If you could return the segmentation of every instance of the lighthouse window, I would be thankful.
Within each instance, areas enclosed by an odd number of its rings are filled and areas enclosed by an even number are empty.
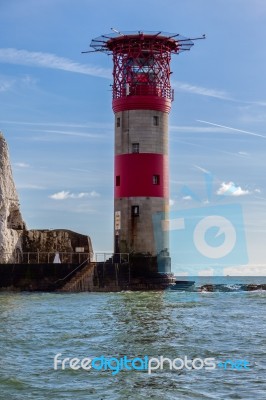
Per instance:
[[[139,143],[132,143],[132,153],[139,153]]]
[[[153,125],[155,126],[159,126],[159,116],[153,116]]]
[[[160,183],[160,176],[158,175],[153,175],[153,184],[155,185],[159,185]]]
[[[137,205],[133,205],[132,208],[132,217],[138,217],[139,215],[139,206]]]
[[[120,127],[120,117],[117,117],[116,124],[117,127]]]
[[[120,176],[116,176],[116,186],[120,186]]]

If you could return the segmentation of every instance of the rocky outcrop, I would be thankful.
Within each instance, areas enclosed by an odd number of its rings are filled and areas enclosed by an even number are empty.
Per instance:
[[[25,225],[20,212],[18,197],[13,178],[9,157],[8,146],[1,132],[0,134],[0,263],[14,262],[19,258],[22,251],[22,243],[21,239]]]
[[[79,264],[85,260],[92,259],[93,251],[90,237],[68,230],[63,230],[59,229],[53,230],[27,230],[20,211],[18,196],[13,178],[9,157],[8,146],[1,132],[0,133],[0,264],[27,263],[25,264],[42,263],[49,264],[54,262],[56,253],[61,263]]]
[[[206,284],[200,287],[198,291],[205,292],[230,292],[249,291],[266,290],[266,284],[244,284],[238,283],[240,284],[234,283],[236,284]]]
[[[61,262],[72,263],[80,263],[87,259],[92,259],[93,251],[90,237],[68,230],[57,229],[55,230],[26,230],[23,234],[22,248],[23,247],[24,262],[29,262],[48,263],[52,263],[57,252]]]

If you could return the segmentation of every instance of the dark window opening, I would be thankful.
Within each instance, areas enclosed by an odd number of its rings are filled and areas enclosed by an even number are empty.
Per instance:
[[[138,217],[139,215],[139,206],[137,205],[133,205],[132,208],[132,217]]]
[[[153,125],[155,126],[159,126],[159,116],[153,116]]]
[[[116,186],[120,186],[120,176],[116,176]]]
[[[159,185],[160,183],[160,176],[158,175],[153,175],[153,184],[155,185]]]
[[[116,126],[119,127],[120,127],[120,117],[118,117],[116,121]]]
[[[139,143],[132,143],[132,153],[139,153]]]

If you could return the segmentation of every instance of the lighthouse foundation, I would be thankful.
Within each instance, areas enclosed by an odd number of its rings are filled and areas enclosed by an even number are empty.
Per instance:
[[[164,264],[163,268],[170,270],[170,257],[165,256],[158,260],[158,257],[154,257],[140,254],[129,255],[129,262],[115,263],[115,254],[113,259],[105,262],[98,263],[95,265],[93,279],[93,291],[100,292],[116,292],[126,290],[136,291],[141,290],[147,291],[152,290],[164,290],[175,281],[173,274],[169,273],[159,273],[158,268]]]

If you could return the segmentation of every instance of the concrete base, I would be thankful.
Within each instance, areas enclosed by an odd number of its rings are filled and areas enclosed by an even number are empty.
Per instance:
[[[170,284],[174,283],[174,278],[170,271],[170,257],[163,257],[159,263],[157,257],[146,256],[142,255],[131,255],[129,261],[123,264],[107,262],[103,263],[99,263],[95,266],[93,280],[93,291],[101,291],[106,292],[106,291],[141,290],[145,291],[152,290],[165,290]],[[168,266],[170,272],[164,273],[158,272],[158,268],[160,263]]]
[[[74,274],[79,264],[62,264],[64,263],[54,264],[0,264],[0,291],[35,291],[52,292],[63,286],[65,282],[65,277],[69,276],[71,280],[71,275]]]
[[[170,268],[170,257],[163,257],[158,261],[157,257],[141,255],[131,255],[128,261],[119,263],[120,259],[116,260],[115,255],[110,261],[94,263],[96,262],[87,263],[79,268],[79,264],[4,264],[0,265],[0,290],[21,291],[45,291],[51,292],[55,291],[72,292],[90,291],[93,292],[115,292],[127,290],[131,290],[135,291],[162,290],[166,289],[169,285],[174,283],[174,276],[170,273],[165,273],[158,272],[159,265],[163,265],[165,270],[166,266]]]

